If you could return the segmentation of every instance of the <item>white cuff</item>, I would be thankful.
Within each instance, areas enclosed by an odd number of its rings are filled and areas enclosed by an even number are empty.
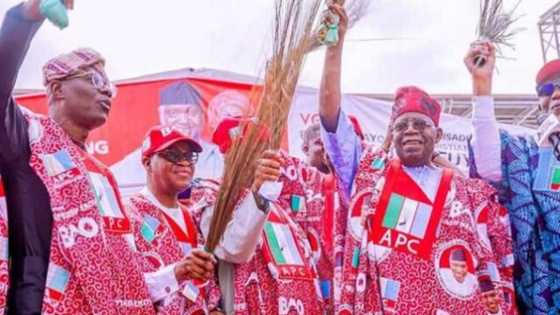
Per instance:
[[[492,181],[500,181],[502,176],[501,167],[501,144],[499,131],[494,111],[495,110],[493,97],[489,96],[478,96],[473,98],[473,114],[472,118],[473,134],[471,142],[474,156],[474,160],[479,175],[483,178]]]
[[[234,211],[232,219],[228,224],[220,242],[214,253],[218,258],[231,263],[245,263],[251,259],[259,242],[268,214],[259,209],[252,193],[248,193],[238,206]]]
[[[473,100],[473,109],[472,120],[491,120],[496,121],[495,113],[495,109],[494,100],[492,96],[474,96],[472,100]]]
[[[145,281],[151,298],[154,303],[163,300],[175,292],[179,291],[179,285],[175,276],[174,267],[175,269],[175,263],[170,265],[166,266],[155,272],[145,273],[144,274]]]
[[[273,201],[275,201],[279,198],[283,188],[283,182],[277,182],[265,181],[261,186],[258,193],[264,198],[269,201],[275,202]]]

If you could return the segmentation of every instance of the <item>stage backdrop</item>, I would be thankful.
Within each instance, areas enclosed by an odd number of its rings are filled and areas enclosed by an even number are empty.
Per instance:
[[[116,83],[118,90],[117,96],[113,104],[108,122],[102,127],[92,132],[87,143],[87,150],[100,160],[110,166],[126,170],[117,172],[117,180],[124,186],[126,195],[138,190],[143,184],[142,176],[138,176],[140,161],[138,152],[146,132],[152,126],[166,121],[174,122],[195,133],[199,133],[204,142],[209,142],[212,130],[222,118],[229,116],[252,111],[252,99],[258,98],[251,91],[257,80],[249,77],[218,71],[185,69]],[[342,109],[358,118],[364,132],[367,142],[378,144],[383,142],[391,107],[390,103],[363,97],[343,95]],[[303,130],[311,124],[318,121],[317,89],[299,88],[290,112],[285,147],[292,155],[304,158],[301,148]],[[450,161],[465,171],[467,166],[467,140],[471,132],[470,120],[450,115],[443,115],[441,122],[445,135],[438,148]],[[18,103],[36,112],[47,113],[45,94],[18,96]],[[517,126],[501,125],[506,129],[517,134],[534,132],[529,129]],[[201,111],[188,109],[194,106]],[[201,125],[200,130],[192,130]],[[129,176],[136,179],[131,182]],[[200,168],[205,165],[196,165]]]

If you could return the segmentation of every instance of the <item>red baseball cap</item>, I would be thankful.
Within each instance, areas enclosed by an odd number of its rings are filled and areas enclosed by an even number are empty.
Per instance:
[[[197,152],[201,152],[202,148],[198,142],[189,137],[185,135],[175,128],[170,126],[163,126],[159,125],[151,128],[147,133],[142,146],[142,156],[147,157],[164,150],[174,144],[178,142],[184,141],[188,143],[192,151]]]
[[[536,78],[536,85],[540,85],[544,83],[548,80],[552,79],[557,76],[560,75],[560,59],[556,59],[556,60],[551,61],[542,66],[542,67],[539,71]]]
[[[224,154],[229,150],[234,141],[238,137],[243,137],[246,133],[248,129],[246,124],[241,131],[242,124],[247,123],[254,123],[256,127],[260,128],[258,136],[258,141],[268,141],[270,137],[270,133],[269,129],[265,126],[261,125],[256,122],[254,118],[226,118],[219,123],[214,132],[212,138],[212,142],[216,144],[220,149],[220,151]]]

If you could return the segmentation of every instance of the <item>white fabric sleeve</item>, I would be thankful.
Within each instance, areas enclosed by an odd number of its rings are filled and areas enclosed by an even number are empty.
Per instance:
[[[338,118],[337,128],[334,133],[327,131],[321,119],[321,137],[326,151],[335,170],[336,174],[342,185],[342,191],[346,199],[349,200],[351,196],[351,190],[353,181],[356,174],[361,157],[362,151],[362,146],[360,138],[356,134],[353,126],[344,111],[340,110]]]
[[[180,289],[179,285],[175,276],[174,267],[175,269],[175,264],[171,264],[155,272],[144,273],[144,278],[151,298],[154,303],[158,302],[166,298]]]
[[[502,179],[501,162],[501,145],[498,126],[495,116],[495,112],[494,99],[490,96],[473,97],[473,108],[472,121],[473,129],[472,146],[476,167],[479,175],[483,178],[490,181],[498,181]]]
[[[248,193],[234,211],[231,220],[226,227],[224,234],[218,245],[214,251],[214,253],[218,258],[227,262],[238,264],[248,262],[252,257],[259,242],[266,219],[268,214],[259,209],[252,193]],[[203,211],[201,221],[201,230],[206,240],[207,239],[211,221],[214,211],[214,207],[208,207]]]

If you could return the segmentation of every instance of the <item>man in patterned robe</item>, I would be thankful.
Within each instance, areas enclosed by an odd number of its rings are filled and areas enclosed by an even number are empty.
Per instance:
[[[513,264],[508,226],[499,219],[500,208],[493,189],[480,180],[467,179],[454,175],[452,170],[436,167],[432,162],[434,147],[444,134],[439,127],[441,105],[419,88],[410,86],[397,89],[391,120],[391,128],[396,157],[390,160],[381,148],[364,147],[354,133],[346,114],[340,108],[340,78],[343,43],[348,20],[343,7],[333,4],[330,8],[340,17],[340,41],[334,46],[327,48],[324,73],[320,93],[320,111],[323,141],[341,184],[341,193],[351,197],[344,259],[342,297],[337,306],[337,314],[485,314],[485,308],[481,300],[478,284],[463,287],[470,275],[490,278],[499,290],[500,308],[503,312],[511,309],[503,293],[511,284],[511,273],[506,272]],[[474,219],[480,211],[489,211],[486,223],[488,237],[478,232]],[[451,269],[454,261],[460,261],[462,266],[453,266],[452,275],[461,287],[445,282],[442,271]]]
[[[539,100],[538,116],[540,125],[536,136],[516,136],[498,128],[494,111],[494,103],[491,90],[495,60],[495,48],[489,43],[478,43],[471,47],[465,59],[465,63],[472,76],[473,86],[473,130],[471,165],[471,176],[480,177],[494,184],[500,193],[500,200],[506,206],[510,216],[513,233],[513,247],[516,261],[515,272],[515,285],[520,309],[528,314],[560,314],[560,144],[560,60],[554,60],[544,65],[537,75],[536,81]],[[474,58],[478,55],[483,55],[488,61],[481,67],[474,66]]]
[[[157,297],[156,307],[161,314],[220,314],[219,307],[220,294],[214,279],[214,258],[203,250],[204,242],[194,217],[194,211],[213,202],[214,196],[213,191],[202,190],[186,202],[179,204],[178,195],[191,183],[197,156],[203,150],[199,144],[173,127],[157,126],[148,131],[142,147],[142,163],[146,170],[147,178],[147,186],[139,193],[131,197],[126,207],[133,221],[136,246],[145,258],[146,271],[162,274],[151,286],[159,289],[151,294]]]

